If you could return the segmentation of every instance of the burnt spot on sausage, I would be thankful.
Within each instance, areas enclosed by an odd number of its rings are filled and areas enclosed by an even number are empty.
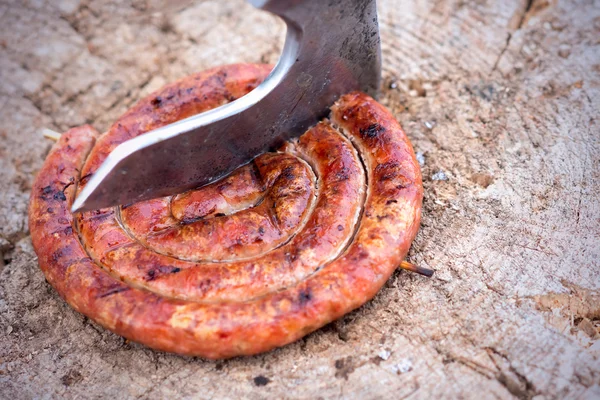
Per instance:
[[[189,225],[198,221],[202,219],[202,217],[193,217],[191,218],[186,218],[182,220],[179,222],[181,226]],[[206,225],[210,223],[208,221],[204,221],[205,226]]]
[[[85,184],[93,174],[94,173],[89,173],[83,176],[79,179],[79,184]]]
[[[156,271],[161,275],[163,275],[171,273],[176,273],[180,271],[181,271],[181,269],[177,267],[173,267],[172,265],[168,265],[164,266],[159,266],[154,270]]]
[[[258,233],[261,235],[262,235],[266,232],[265,231],[264,227],[260,226],[258,229]]]
[[[56,230],[58,231],[51,232],[52,235],[59,234],[63,234],[66,236],[72,235],[73,233],[73,229],[71,226],[65,227],[67,228]]]
[[[52,261],[55,263],[59,261],[62,258],[63,254],[63,249],[59,249],[53,253],[51,257]]]
[[[342,225],[338,225],[337,228],[338,231],[343,231],[344,227]]]
[[[369,253],[363,249],[360,249],[352,258],[352,260],[356,262],[357,261],[363,260],[369,257]]]
[[[153,107],[158,108],[159,108],[162,102],[162,98],[159,96],[157,96],[157,97],[150,101],[150,103]]]
[[[396,185],[396,189],[401,190],[411,186],[412,185],[412,181],[406,177],[401,175],[400,174],[400,178],[401,182],[400,183]]]
[[[52,198],[56,200],[66,200],[66,196],[65,198],[63,191],[58,191],[53,188],[51,184],[41,189],[41,193],[40,198],[43,200],[48,200]]]
[[[301,290],[298,297],[298,301],[301,306],[305,305],[312,300],[312,294],[310,290],[311,289],[306,288]]]
[[[102,212],[96,211],[96,213],[92,215],[86,216],[85,219],[89,221],[93,221],[97,223],[98,223],[110,217],[112,217],[114,213],[111,210],[107,212]],[[82,221],[85,218],[81,218]]]
[[[295,177],[294,171],[294,167],[293,166],[292,166],[285,167],[280,176],[285,179],[288,180],[293,180]]]
[[[350,178],[349,173],[349,169],[345,167],[343,167],[340,171],[336,172],[335,176],[336,180],[336,182],[345,181],[349,179]]]
[[[53,198],[56,200],[62,201],[66,201],[66,197],[63,191],[58,191],[54,194]]]
[[[401,174],[396,175],[396,182],[398,182],[396,186],[396,189],[401,190],[412,186],[414,183],[412,180]]]
[[[203,280],[198,284],[198,288],[201,292],[205,292],[210,288],[211,284],[211,279],[206,279],[204,280]]]
[[[157,275],[155,270],[153,269],[152,269],[147,272],[146,282],[147,281],[152,281],[152,280],[156,279]]]
[[[366,128],[360,128],[359,131],[361,135],[361,136],[369,138],[374,138],[378,136],[381,133],[385,131],[385,128],[379,124],[377,123],[376,123],[368,125]]]
[[[398,200],[392,199],[386,201],[386,205],[390,205],[398,202],[396,201]]]
[[[157,267],[151,269],[147,272],[146,281],[152,281],[160,277],[160,276],[172,273],[177,273],[181,271],[181,268],[175,267],[174,268],[171,264],[166,266],[155,266]]]
[[[382,181],[391,180],[395,178],[400,174],[398,170],[400,166],[397,162],[389,162],[387,163],[379,164],[375,169],[375,173],[379,175],[379,180]]]
[[[111,289],[107,291],[102,294],[98,295],[97,298],[104,298],[112,295],[130,290],[130,288],[128,287],[116,287],[118,288]]]
[[[53,189],[52,189],[51,185],[49,185],[41,189],[42,196],[47,195],[51,193],[52,193]]]

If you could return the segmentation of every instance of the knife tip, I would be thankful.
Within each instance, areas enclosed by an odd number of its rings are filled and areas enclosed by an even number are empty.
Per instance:
[[[73,203],[71,207],[71,213],[73,213],[73,214],[78,212],[83,211],[83,207],[85,206],[85,200],[81,194],[78,196],[77,196]]]

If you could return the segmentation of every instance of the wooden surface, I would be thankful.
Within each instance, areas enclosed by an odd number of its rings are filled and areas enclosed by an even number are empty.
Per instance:
[[[398,271],[372,303],[296,343],[261,356],[212,362],[155,352],[115,336],[70,309],[46,282],[37,265],[26,226],[26,208],[31,182],[51,144],[39,134],[43,126],[59,131],[88,122],[102,131],[136,100],[167,82],[208,67],[233,62],[275,62],[282,42],[283,24],[238,0],[218,1],[110,1],[77,0],[59,1],[5,0],[0,3],[0,293],[0,398],[9,398],[299,398],[587,398],[600,398],[600,113],[600,4],[596,1],[388,0],[379,2],[385,81],[381,100],[399,118],[421,158],[426,193],[422,228],[410,252],[410,261],[437,271],[432,279]]]

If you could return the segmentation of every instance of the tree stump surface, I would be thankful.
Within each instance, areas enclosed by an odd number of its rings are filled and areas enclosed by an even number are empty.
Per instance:
[[[378,5],[382,39],[384,80],[380,101],[394,112],[411,139],[422,165],[425,193],[422,227],[409,255],[409,261],[437,271],[431,279],[398,270],[371,303],[295,343],[263,355],[215,362],[157,352],[112,334],[71,309],[45,281],[32,248],[27,225],[27,206],[32,180],[53,143],[41,136],[42,127],[60,131],[88,122],[102,131],[138,99],[168,82],[209,67],[236,62],[276,62],[285,32],[281,22],[241,1],[91,0],[4,0],[0,8],[0,397],[14,399],[41,398],[367,398],[522,398],[600,398],[600,50],[600,3],[596,1],[521,0],[497,1],[381,0]]]

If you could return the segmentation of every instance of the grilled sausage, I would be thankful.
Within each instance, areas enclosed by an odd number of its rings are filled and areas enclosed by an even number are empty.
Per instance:
[[[353,310],[373,297],[406,255],[419,227],[422,198],[421,176],[410,142],[390,112],[362,92],[343,95],[331,110],[330,118],[309,129],[303,136],[284,145],[278,152],[264,154],[220,181],[180,195],[73,215],[69,211],[74,198],[113,148],[124,141],[158,127],[236,99],[256,87],[270,71],[270,66],[241,64],[217,68],[193,75],[166,87],[137,103],[102,136],[89,126],[74,128],[63,134],[47,158],[33,185],[30,203],[30,227],[33,244],[48,281],[73,308],[119,335],[161,350],[214,359],[259,353],[290,343]]]

